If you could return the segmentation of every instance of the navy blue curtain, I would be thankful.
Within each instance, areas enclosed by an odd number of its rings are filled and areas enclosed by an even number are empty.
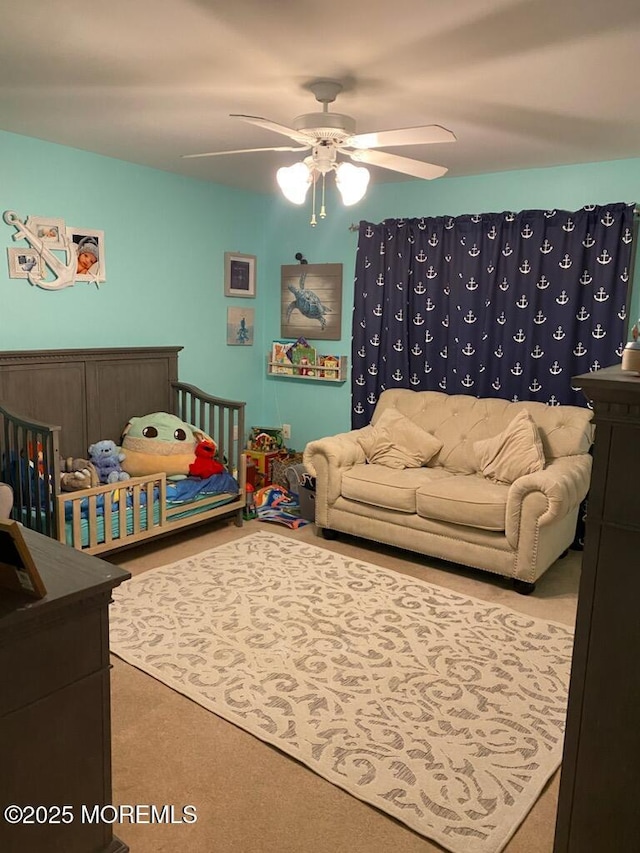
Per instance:
[[[626,335],[626,306],[632,259],[634,204],[619,203],[603,206],[589,205],[576,212],[539,210],[361,223],[356,260],[352,346],[352,428],[368,424],[379,395],[386,388],[407,388],[558,404],[587,405],[583,394],[571,386],[571,376],[620,362]]]

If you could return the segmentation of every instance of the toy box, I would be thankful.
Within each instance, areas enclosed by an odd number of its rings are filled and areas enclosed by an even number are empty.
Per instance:
[[[263,487],[271,484],[271,465],[272,461],[278,458],[280,454],[276,451],[271,451],[265,452],[254,450],[245,451],[247,458],[253,460],[255,466],[256,476],[256,486]]]

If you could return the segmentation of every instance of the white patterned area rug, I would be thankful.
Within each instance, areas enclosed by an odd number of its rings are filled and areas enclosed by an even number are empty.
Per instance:
[[[497,853],[506,845],[560,764],[573,637],[568,627],[534,618],[270,532],[260,532],[138,576],[114,590],[111,612],[111,650],[118,656],[225,719],[301,761],[319,775],[455,853]]]

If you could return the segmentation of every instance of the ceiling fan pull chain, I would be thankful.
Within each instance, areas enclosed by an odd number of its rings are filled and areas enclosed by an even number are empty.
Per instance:
[[[326,217],[325,202],[325,175],[323,172],[322,177],[322,199],[320,213],[319,215],[321,219]]]
[[[312,178],[312,217],[311,215],[310,225],[315,227],[317,224],[315,209],[316,207],[316,181]]]

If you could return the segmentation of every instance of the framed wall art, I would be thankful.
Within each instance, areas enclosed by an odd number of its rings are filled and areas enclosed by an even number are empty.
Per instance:
[[[299,264],[281,266],[281,337],[297,339],[302,336],[310,339],[341,340],[342,282],[342,264]]]
[[[238,307],[230,307],[227,311],[227,345],[251,346],[254,342],[254,308],[247,309]]]
[[[48,218],[36,216],[28,216],[25,224],[33,233],[38,238],[49,248],[54,249],[65,249],[66,228],[64,220],[60,218]]]
[[[224,256],[224,296],[247,297],[252,298],[256,296],[256,267],[257,261],[256,256],[238,253],[226,252]]]
[[[19,279],[27,279],[29,273],[40,278],[44,278],[45,274],[45,266],[39,253],[31,248],[12,248],[7,248],[8,265],[10,278]]]
[[[106,267],[104,237],[104,231],[69,227],[66,232],[71,241],[72,247],[76,254],[76,281],[106,281]]]

